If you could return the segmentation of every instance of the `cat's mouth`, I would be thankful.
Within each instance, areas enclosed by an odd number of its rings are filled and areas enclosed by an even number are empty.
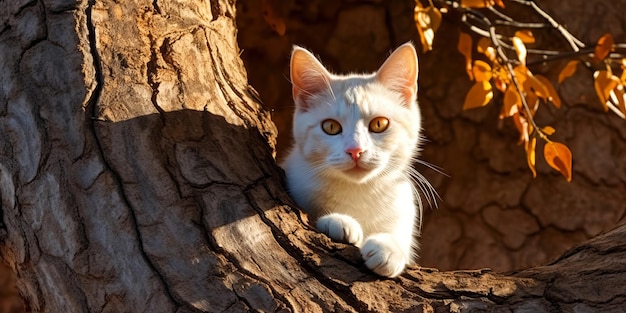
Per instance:
[[[358,164],[355,164],[354,166],[346,171],[347,172],[351,174],[362,175],[370,172],[370,170],[362,167]]]

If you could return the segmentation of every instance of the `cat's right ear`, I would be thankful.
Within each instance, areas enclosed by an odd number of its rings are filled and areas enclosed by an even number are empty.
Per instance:
[[[291,56],[290,69],[290,77],[292,84],[292,92],[294,101],[298,110],[307,111],[313,105],[310,100],[313,95],[329,90],[330,86],[330,75],[321,63],[307,50],[295,45]]]

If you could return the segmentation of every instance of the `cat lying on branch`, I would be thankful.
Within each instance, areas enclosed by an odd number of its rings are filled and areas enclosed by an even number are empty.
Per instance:
[[[427,196],[434,196],[432,186],[412,167],[419,149],[421,117],[417,103],[417,86],[418,64],[416,52],[412,44],[408,43],[396,48],[376,73],[361,75],[336,75],[329,73],[311,53],[300,47],[294,47],[291,60],[291,78],[296,109],[293,121],[294,146],[281,166],[286,170],[288,190],[296,203],[316,221],[316,227],[334,240],[353,244],[359,247],[366,266],[380,276],[395,277],[402,273],[407,264],[414,262],[418,243],[415,239],[421,227],[422,203],[413,185],[413,179]]]

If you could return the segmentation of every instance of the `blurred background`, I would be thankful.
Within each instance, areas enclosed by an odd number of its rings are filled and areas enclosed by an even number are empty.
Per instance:
[[[463,102],[472,83],[466,74],[464,57],[457,51],[458,33],[469,31],[454,14],[446,14],[435,36],[433,50],[419,53],[419,102],[423,117],[423,133],[427,139],[423,146],[422,159],[440,168],[444,175],[423,166],[415,165],[430,181],[441,197],[436,208],[426,208],[418,264],[443,270],[489,268],[498,271],[512,271],[548,263],[576,244],[612,228],[623,218],[626,211],[626,122],[612,113],[605,113],[594,90],[593,71],[581,66],[572,77],[557,85],[557,78],[568,59],[528,67],[533,73],[544,75],[551,80],[563,101],[560,110],[546,104],[540,108],[535,119],[539,125],[549,125],[557,129],[551,139],[565,144],[572,150],[574,174],[570,184],[541,158],[542,145],[538,142],[537,175],[534,179],[528,167],[523,145],[518,145],[519,135],[511,119],[498,119],[503,95],[495,92],[493,102],[482,108],[462,111]],[[251,84],[257,90],[266,109],[271,111],[279,132],[278,160],[291,143],[291,122],[293,111],[288,65],[292,45],[296,44],[312,50],[333,73],[374,72],[395,47],[412,40],[421,51],[420,40],[414,21],[415,0],[374,1],[351,1],[239,0],[237,13],[238,39]],[[546,0],[539,2],[544,9],[578,38],[592,47],[603,34],[610,32],[617,42],[626,42],[626,27],[625,1],[581,0],[564,1]],[[554,29],[533,30],[536,38],[535,46],[563,51],[569,48]],[[519,21],[537,21],[536,15],[505,0],[507,13]],[[263,15],[269,6],[273,19],[285,24],[272,28]]]

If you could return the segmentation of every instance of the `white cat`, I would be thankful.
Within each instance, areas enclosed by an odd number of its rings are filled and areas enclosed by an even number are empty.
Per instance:
[[[395,277],[402,273],[406,265],[414,260],[417,243],[415,238],[421,226],[422,205],[412,183],[412,178],[417,178],[421,188],[433,194],[432,188],[421,175],[412,168],[420,139],[421,118],[416,99],[418,66],[416,53],[412,44],[407,43],[395,50],[376,73],[365,75],[332,75],[308,50],[295,46],[291,58],[291,76],[293,95],[296,108],[293,121],[294,146],[282,164],[286,174],[288,191],[297,204],[316,220],[316,227],[334,240],[350,243],[359,247],[366,266],[380,276]]]

